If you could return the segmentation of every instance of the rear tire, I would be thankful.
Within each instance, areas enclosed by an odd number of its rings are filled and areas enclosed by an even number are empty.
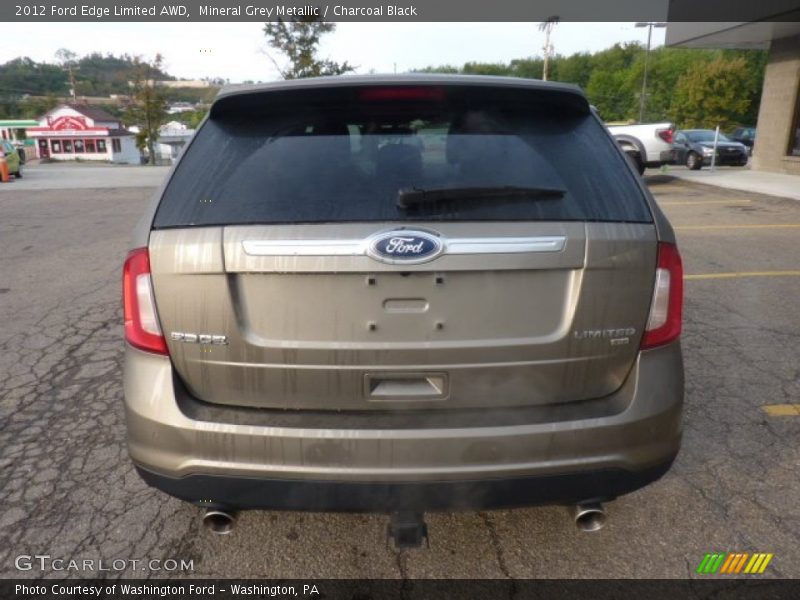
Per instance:
[[[22,174],[21,170],[20,170],[15,173],[13,173],[14,177],[20,179],[18,178],[22,178]]]
[[[686,162],[686,166],[691,170],[698,170],[702,168],[702,160],[697,153],[691,152],[687,155]]]

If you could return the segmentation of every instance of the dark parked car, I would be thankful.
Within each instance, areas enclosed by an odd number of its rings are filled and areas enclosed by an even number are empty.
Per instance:
[[[744,144],[748,149],[748,151],[751,155],[756,135],[756,127],[737,127],[727,136],[732,140]]]
[[[699,170],[703,165],[710,166],[714,152],[715,131],[703,129],[680,130],[674,136],[673,150],[675,158],[675,164],[683,164],[693,170]],[[717,139],[717,152],[715,165],[739,166],[747,165],[748,155],[747,147],[740,143],[731,140],[720,132]]]

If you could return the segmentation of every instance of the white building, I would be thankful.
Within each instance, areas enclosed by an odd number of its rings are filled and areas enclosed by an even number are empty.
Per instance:
[[[39,126],[26,128],[28,137],[36,139],[37,157],[55,160],[71,160],[104,161],[127,164],[140,164],[140,152],[136,147],[134,133],[124,128],[120,120],[101,108],[87,105],[68,104],[59,106],[45,114],[39,121]]]
[[[169,105],[167,109],[167,114],[177,114],[185,112],[190,112],[195,110],[195,106],[188,102],[176,102]]]
[[[165,124],[160,128],[159,133],[157,153],[160,160],[170,164],[174,163],[180,155],[183,149],[195,133],[195,129],[190,129],[184,124],[177,121],[172,121]]]

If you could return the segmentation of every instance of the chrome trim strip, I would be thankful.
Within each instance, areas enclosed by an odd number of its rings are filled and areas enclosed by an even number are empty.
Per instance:
[[[330,240],[245,240],[241,242],[246,254],[253,256],[355,256],[364,255],[366,251],[366,245],[364,240],[341,239],[343,240],[328,239]]]
[[[242,245],[245,253],[251,256],[273,257],[308,256],[363,256],[368,254],[370,244],[376,236],[371,236],[365,239],[275,240],[243,240]],[[534,237],[484,237],[443,239],[444,244],[443,252],[437,255],[504,254],[536,253],[545,252],[561,252],[566,244],[567,236],[536,236]],[[426,257],[422,262],[433,259],[434,257]],[[399,261],[407,264],[411,261]]]
[[[513,253],[556,252],[562,251],[566,244],[566,236],[538,236],[536,237],[504,237],[482,238],[457,238],[446,240],[446,254],[480,254]]]

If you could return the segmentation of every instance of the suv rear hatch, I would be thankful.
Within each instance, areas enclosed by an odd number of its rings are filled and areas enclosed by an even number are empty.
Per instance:
[[[181,160],[165,190],[154,221],[149,248],[156,307],[177,374],[197,399],[216,404],[297,410],[354,411],[512,407],[574,402],[609,395],[622,385],[635,359],[650,307],[657,254],[656,233],[646,201],[624,159],[577,90],[567,86],[532,84],[493,85],[350,82],[346,78],[335,84],[288,86],[220,97]]]

